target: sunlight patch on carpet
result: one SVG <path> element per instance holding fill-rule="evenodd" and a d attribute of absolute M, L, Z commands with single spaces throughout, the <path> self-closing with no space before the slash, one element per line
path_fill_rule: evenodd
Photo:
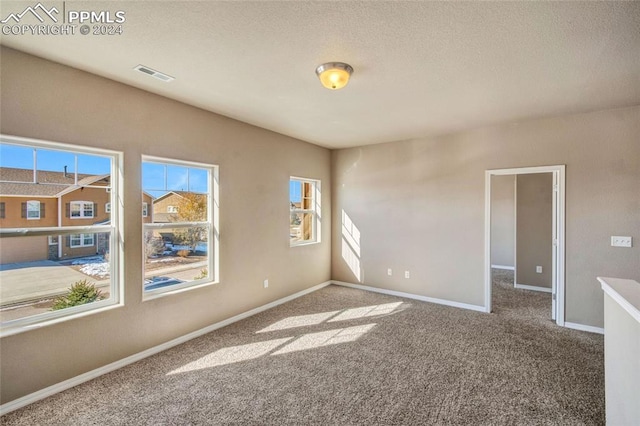
<path fill-rule="evenodd" d="M 341 312 L 339 311 L 333 311 L 329 312 L 326 312 L 314 314 L 287 317 L 261 330 L 256 332 L 259 333 L 275 331 L 305 326 L 318 325 Z"/>
<path fill-rule="evenodd" d="M 347 309 L 327 322 L 332 322 L 350 320 L 375 316 L 382 315 L 386 315 L 391 313 L 404 303 L 402 302 L 394 302 L 396 303 L 391 303 Z"/>
<path fill-rule="evenodd" d="M 276 351 L 271 355 L 277 355 L 323 347 L 342 343 L 353 342 L 357 340 L 377 325 L 376 323 L 357 326 L 308 334 L 302 336 Z"/>
<path fill-rule="evenodd" d="M 170 375 L 200 370 L 254 359 L 266 355 L 276 348 L 293 339 L 293 337 L 276 339 L 220 349 L 170 372 L 166 375 Z"/>

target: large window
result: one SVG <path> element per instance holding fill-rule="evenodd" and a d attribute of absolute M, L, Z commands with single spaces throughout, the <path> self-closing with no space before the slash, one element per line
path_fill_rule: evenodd
<path fill-rule="evenodd" d="M 218 237 L 217 226 L 217 166 L 144 156 L 142 166 L 142 191 L 154 197 L 153 206 L 152 222 L 144 222 L 143 227 L 144 268 L 143 283 L 144 298 L 150 298 L 177 290 L 217 282 Z"/>
<path fill-rule="evenodd" d="M 94 202 L 82 201 L 70 201 L 70 218 L 93 218 L 95 214 Z"/>
<path fill-rule="evenodd" d="M 309 179 L 291 177 L 289 185 L 290 199 L 290 245 L 293 246 L 311 243 L 319 242 L 320 220 L 320 181 Z"/>
<path fill-rule="evenodd" d="M 6 218 L 0 231 L 0 335 L 7 335 L 30 329 L 36 324 L 45 324 L 63 317 L 75 317 L 79 314 L 120 304 L 119 273 L 121 230 L 119 211 L 113 210 L 109 220 L 98 222 L 74 222 L 67 218 L 96 218 L 94 203 L 117 205 L 121 156 L 119 152 L 0 135 L 0 196 L 7 212 L 16 212 L 16 217 Z M 82 196 L 85 201 L 64 202 L 66 198 L 76 199 Z M 44 206 L 48 205 L 46 216 Z"/>

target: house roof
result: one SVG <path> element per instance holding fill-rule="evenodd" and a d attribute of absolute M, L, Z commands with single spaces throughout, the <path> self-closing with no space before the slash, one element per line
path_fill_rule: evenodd
<path fill-rule="evenodd" d="M 189 193 L 186 191 L 169 191 L 161 196 L 154 199 L 153 202 L 154 203 L 155 203 L 164 199 L 172 195 L 176 195 L 182 198 L 184 198 L 184 195 Z"/>
<path fill-rule="evenodd" d="M 75 178 L 73 173 L 58 172 L 37 170 L 37 183 L 33 183 L 33 169 L 27 169 L 4 167 L 0 167 L 0 195 L 7 196 L 25 196 L 48 197 L 58 197 L 81 187 L 92 184 L 102 179 L 109 178 L 108 174 L 102 175 L 78 174 L 78 184 L 75 186 Z"/>

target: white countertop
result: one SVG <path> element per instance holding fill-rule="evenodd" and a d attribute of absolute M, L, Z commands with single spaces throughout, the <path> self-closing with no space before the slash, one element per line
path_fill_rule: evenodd
<path fill-rule="evenodd" d="M 613 299 L 630 314 L 634 319 L 640 323 L 640 283 L 634 280 L 626 279 L 603 277 L 596 277 L 601 284 L 603 291 Z"/>

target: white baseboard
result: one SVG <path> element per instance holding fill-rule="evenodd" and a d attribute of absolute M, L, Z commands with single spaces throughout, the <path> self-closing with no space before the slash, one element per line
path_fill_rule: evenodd
<path fill-rule="evenodd" d="M 514 266 L 500 265 L 493 265 L 492 263 L 491 268 L 494 269 L 511 270 L 515 270 L 515 268 Z"/>
<path fill-rule="evenodd" d="M 331 284 L 331 280 L 323 283 L 245 312 L 164 343 L 117 361 L 48 387 L 4 404 L 0 406 L 0 415 L 3 415 L 45 398 L 73 387 L 123 367 L 201 336 L 223 327 L 257 314 L 323 288 Z"/>
<path fill-rule="evenodd" d="M 384 289 L 358 284 L 349 283 L 340 281 L 333 280 L 332 284 L 378 293 L 412 299 L 459 308 L 483 312 L 487 312 L 486 307 L 477 305 L 474 305 L 458 302 L 442 299 L 433 298 L 425 296 L 391 290 Z"/>
<path fill-rule="evenodd" d="M 583 331 L 600 334 L 605 334 L 605 332 L 604 328 L 586 325 L 576 323 L 566 322 L 565 320 L 564 326 L 568 328 Z"/>
<path fill-rule="evenodd" d="M 522 289 L 526 290 L 544 292 L 548 293 L 552 293 L 552 289 L 551 288 L 535 286 L 520 284 L 514 284 L 514 287 L 518 289 Z"/>

